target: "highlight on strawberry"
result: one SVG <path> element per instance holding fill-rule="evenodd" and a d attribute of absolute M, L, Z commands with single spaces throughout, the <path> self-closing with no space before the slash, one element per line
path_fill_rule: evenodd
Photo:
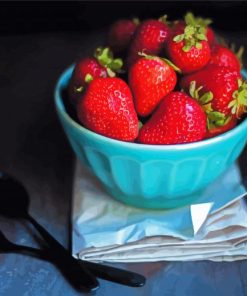
<path fill-rule="evenodd" d="M 167 21 L 167 14 L 160 18 L 138 19 L 121 19 L 115 22 L 109 29 L 104 47 L 97 47 L 92 55 L 80 59 L 76 64 L 68 87 L 70 101 L 76 111 L 78 122 L 91 131 L 116 140 L 147 144 L 160 145 L 181 144 L 199 141 L 217 136 L 234 128 L 246 117 L 247 109 L 247 83 L 242 79 L 243 60 L 243 46 L 236 52 L 233 46 L 220 37 L 211 26 L 211 19 L 194 16 L 192 12 L 187 12 L 183 18 L 172 21 Z M 115 53 L 120 54 L 122 58 L 114 58 Z"/>

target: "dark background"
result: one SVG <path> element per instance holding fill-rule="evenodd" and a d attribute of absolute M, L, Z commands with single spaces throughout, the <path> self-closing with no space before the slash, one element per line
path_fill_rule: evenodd
<path fill-rule="evenodd" d="M 247 1 L 146 1 L 127 1 L 123 2 L 115 1 L 93 1 L 89 2 L 79 1 L 61 2 L 57 1 L 41 2 L 19 2 L 1 2 L 0 7 L 0 34 L 7 34 L 43 32 L 54 30 L 74 30 L 78 31 L 83 30 L 89 31 L 107 26 L 114 20 L 120 17 L 140 16 L 140 18 L 157 17 L 161 14 L 167 14 L 174 19 L 182 16 L 186 11 L 191 10 L 195 13 L 207 17 L 211 17 L 214 21 L 214 27 L 221 30 L 234 31 L 245 30 L 247 23 L 246 13 L 247 9 Z"/>

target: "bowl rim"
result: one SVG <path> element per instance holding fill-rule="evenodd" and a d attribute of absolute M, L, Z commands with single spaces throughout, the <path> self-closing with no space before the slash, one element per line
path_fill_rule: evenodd
<path fill-rule="evenodd" d="M 247 118 L 244 119 L 239 125 L 232 129 L 222 134 L 208 139 L 205 139 L 195 142 L 178 144 L 164 145 L 144 144 L 117 140 L 96 133 L 84 127 L 71 118 L 65 109 L 64 103 L 63 103 L 61 95 L 61 91 L 68 82 L 68 81 L 71 76 L 74 66 L 74 64 L 68 67 L 62 72 L 57 81 L 55 85 L 54 97 L 55 99 L 55 106 L 57 111 L 70 126 L 79 131 L 96 140 L 105 142 L 110 143 L 117 146 L 122 146 L 127 147 L 131 149 L 141 150 L 164 151 L 185 150 L 198 149 L 211 144 L 216 144 L 222 141 L 229 139 L 235 135 L 240 133 L 246 129 L 246 137 L 247 135 Z M 247 72 L 244 68 L 241 72 L 243 77 L 247 80 Z"/>

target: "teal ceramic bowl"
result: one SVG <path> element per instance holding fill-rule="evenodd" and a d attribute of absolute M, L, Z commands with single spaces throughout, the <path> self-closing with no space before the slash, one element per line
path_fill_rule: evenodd
<path fill-rule="evenodd" d="M 174 145 L 148 145 L 124 142 L 108 138 L 95 133 L 83 127 L 73 120 L 66 111 L 61 95 L 63 90 L 67 87 L 73 68 L 72 66 L 62 74 L 56 86 L 55 93 L 55 105 L 59 118 L 70 143 L 75 153 L 81 162 L 90 168 L 112 197 L 122 202 L 136 207 L 158 209 L 178 207 L 191 203 L 196 200 L 200 191 L 222 174 L 239 156 L 245 146 L 247 139 L 247 118 L 234 129 L 214 138 L 193 143 Z"/>

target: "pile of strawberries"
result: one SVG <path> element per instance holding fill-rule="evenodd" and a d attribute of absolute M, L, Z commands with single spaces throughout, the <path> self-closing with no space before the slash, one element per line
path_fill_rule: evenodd
<path fill-rule="evenodd" d="M 168 22 L 166 16 L 156 19 L 149 19 L 144 21 L 123 19 L 117 21 L 110 28 L 107 47 L 96 49 L 94 55 L 81 59 L 75 66 L 69 85 L 69 97 L 76 109 L 79 121 L 85 127 L 99 134 L 118 140 L 149 144 L 178 144 L 198 141 L 218 135 L 236 126 L 239 121 L 247 111 L 247 83 L 242 81 L 240 72 L 241 66 L 239 59 L 231 49 L 219 43 L 211 27 L 209 20 L 196 17 L 190 12 L 185 15 L 184 20 Z M 122 58 L 114 58 L 113 54 L 118 56 Z"/>

